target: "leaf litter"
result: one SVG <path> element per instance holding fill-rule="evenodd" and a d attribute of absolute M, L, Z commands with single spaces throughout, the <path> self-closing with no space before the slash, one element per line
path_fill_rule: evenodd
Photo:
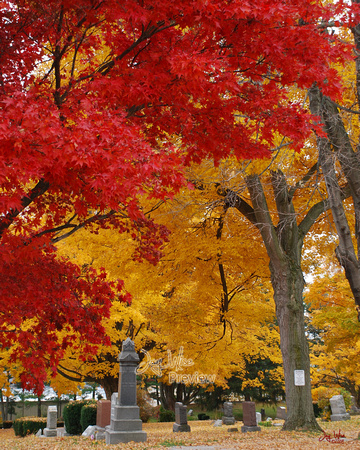
<path fill-rule="evenodd" d="M 210 421 L 190 421 L 191 433 L 172 433 L 172 423 L 151 423 L 142 425 L 147 434 L 147 441 L 140 443 L 130 443 L 114 445 L 106 445 L 104 441 L 97 441 L 83 436 L 71 436 L 51 438 L 40 438 L 33 435 L 23 438 L 14 436 L 14 430 L 0 430 L 0 450 L 61 450 L 110 449 L 114 448 L 128 450 L 132 449 L 147 450 L 155 450 L 161 448 L 209 446 L 209 449 L 225 449 L 289 449 L 293 450 L 308 449 L 325 449 L 337 447 L 347 449 L 360 449 L 360 441 L 358 437 L 360 430 L 360 416 L 353 416 L 350 421 L 342 422 L 319 422 L 325 433 L 293 431 L 289 432 L 281 431 L 281 426 L 262 427 L 261 432 L 241 433 L 241 422 L 237 423 L 238 432 L 228 432 L 228 426 L 214 427 Z"/>

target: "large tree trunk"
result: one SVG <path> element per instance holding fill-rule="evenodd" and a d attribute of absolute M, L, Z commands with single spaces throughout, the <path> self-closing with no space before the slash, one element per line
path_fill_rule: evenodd
<path fill-rule="evenodd" d="M 282 261 L 271 261 L 270 264 L 272 285 L 274 290 L 274 296 L 276 307 L 276 314 L 280 331 L 280 343 L 283 361 L 287 411 L 287 416 L 283 430 L 306 429 L 313 430 L 320 429 L 314 415 L 311 392 L 309 349 L 305 333 L 304 312 L 302 293 L 304 285 L 303 276 L 300 266 L 292 261 L 286 259 Z M 295 386 L 295 370 L 303 371 L 305 378 L 305 386 Z"/>
<path fill-rule="evenodd" d="M 288 414 L 283 429 L 290 430 L 300 429 L 309 430 L 321 430 L 315 418 L 311 395 L 309 350 L 305 332 L 304 315 L 304 307 L 302 295 L 304 282 L 301 266 L 301 255 L 304 238 L 312 226 L 322 213 L 329 208 L 327 200 L 323 200 L 313 205 L 307 212 L 299 224 L 293 202 L 293 198 L 297 190 L 306 184 L 317 171 L 317 164 L 310 168 L 307 174 L 293 187 L 289 188 L 284 175 L 281 171 L 272 172 L 271 180 L 278 218 L 278 222 L 275 227 L 269 209 L 259 175 L 251 175 L 246 178 L 246 183 L 250 196 L 251 203 L 246 201 L 233 190 L 224 188 L 218 186 L 218 193 L 225 197 L 225 206 L 235 208 L 253 224 L 260 232 L 270 260 L 271 279 L 274 292 L 276 311 L 280 332 L 280 342 L 283 360 L 287 409 Z M 295 370 L 304 371 L 305 386 L 295 385 Z"/>
<path fill-rule="evenodd" d="M 175 411 L 175 384 L 170 385 L 160 382 L 160 399 L 162 407 L 166 410 L 170 410 Z"/>
<path fill-rule="evenodd" d="M 102 386 L 105 391 L 106 395 L 106 399 L 111 400 L 111 396 L 113 392 L 118 392 L 119 388 L 119 379 L 114 377 L 108 376 L 101 379 L 100 378 L 97 382 Z"/>
<path fill-rule="evenodd" d="M 170 385 L 160 382 L 160 398 L 163 409 L 175 411 L 175 403 L 180 402 L 187 405 L 194 400 L 196 396 L 200 389 L 198 388 L 194 388 L 190 385 L 191 386 L 186 386 L 181 383 L 174 383 Z"/>
<path fill-rule="evenodd" d="M 1 414 L 3 421 L 6 421 L 7 419 L 7 408 L 5 408 L 5 405 L 4 396 L 2 392 L 2 390 L 0 390 L 0 394 L 1 410 Z"/>
<path fill-rule="evenodd" d="M 292 195 L 287 186 L 285 177 L 281 171 L 272 172 L 272 183 L 278 215 L 278 225 L 274 227 L 259 176 L 255 175 L 247 178 L 247 185 L 250 195 L 254 215 L 253 222 L 259 229 L 270 260 L 271 281 L 273 286 L 276 311 L 280 332 L 280 344 L 282 353 L 285 383 L 287 414 L 283 429 L 288 430 L 302 429 L 307 430 L 321 430 L 315 418 L 312 402 L 310 376 L 310 361 L 304 321 L 304 308 L 302 294 L 304 286 L 303 274 L 301 268 L 301 253 L 304 237 L 313 219 L 309 221 L 306 225 L 302 223 L 302 228 L 297 225 L 296 216 L 292 201 Z M 295 385 L 295 370 L 303 371 L 305 382 L 303 386 Z"/>

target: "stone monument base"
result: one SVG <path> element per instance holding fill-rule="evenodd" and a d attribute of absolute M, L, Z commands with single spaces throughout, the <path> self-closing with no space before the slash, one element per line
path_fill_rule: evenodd
<path fill-rule="evenodd" d="M 350 420 L 350 414 L 348 413 L 344 413 L 346 414 L 334 414 L 330 416 L 331 421 L 343 421 Z"/>
<path fill-rule="evenodd" d="M 105 440 L 106 444 L 110 444 L 125 443 L 133 441 L 136 442 L 144 442 L 147 438 L 146 432 L 142 431 L 142 422 L 139 417 L 139 406 L 122 406 L 115 404 L 112 407 L 111 425 L 105 427 Z"/>
<path fill-rule="evenodd" d="M 105 427 L 102 427 L 96 426 L 95 436 L 95 440 L 105 440 Z"/>
<path fill-rule="evenodd" d="M 223 416 L 222 419 L 223 424 L 226 425 L 234 425 L 236 420 L 235 419 L 234 417 L 229 417 Z"/>
<path fill-rule="evenodd" d="M 54 429 L 44 428 L 43 432 L 43 436 L 48 437 L 57 437 L 57 432 L 56 428 Z"/>
<path fill-rule="evenodd" d="M 181 425 L 177 423 L 174 423 L 173 426 L 173 432 L 190 432 L 191 430 L 190 426 L 187 424 L 183 424 Z"/>
<path fill-rule="evenodd" d="M 123 431 L 125 432 L 114 431 L 106 427 L 105 436 L 105 441 L 107 445 L 115 445 L 119 443 L 138 442 L 144 442 L 147 440 L 147 436 L 146 432 L 142 431 Z"/>
<path fill-rule="evenodd" d="M 261 431 L 261 428 L 258 426 L 242 426 L 241 428 L 241 432 L 252 432 Z"/>

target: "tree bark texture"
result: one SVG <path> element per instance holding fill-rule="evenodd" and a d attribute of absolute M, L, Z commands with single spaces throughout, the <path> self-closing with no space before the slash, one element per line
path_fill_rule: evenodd
<path fill-rule="evenodd" d="M 303 429 L 310 430 L 319 430 L 314 413 L 311 394 L 310 367 L 309 350 L 305 330 L 303 296 L 304 281 L 301 266 L 301 251 L 305 234 L 303 229 L 298 227 L 290 193 L 286 183 L 285 176 L 280 171 L 272 172 L 272 185 L 277 207 L 278 223 L 275 228 L 271 218 L 261 182 L 258 176 L 247 177 L 247 184 L 256 220 L 256 225 L 260 231 L 270 260 L 271 279 L 274 292 L 274 298 L 276 306 L 276 315 L 280 331 L 280 343 L 282 355 L 285 380 L 287 415 L 283 428 L 285 430 Z M 305 386 L 295 386 L 295 370 L 303 370 L 305 375 Z"/>
<path fill-rule="evenodd" d="M 199 390 L 198 388 L 194 388 L 191 386 L 186 386 L 181 383 L 174 383 L 170 385 L 165 383 L 159 382 L 160 390 L 160 398 L 161 404 L 164 409 L 169 410 L 175 411 L 175 403 L 180 402 L 187 405 L 196 398 L 197 393 L 198 394 Z"/>
<path fill-rule="evenodd" d="M 280 331 L 280 343 L 284 367 L 287 414 L 283 429 L 288 430 L 320 430 L 314 414 L 311 393 L 309 348 L 305 332 L 303 296 L 304 281 L 301 265 L 301 257 L 304 238 L 312 226 L 322 213 L 330 207 L 326 199 L 311 206 L 301 221 L 297 224 L 297 216 L 293 203 L 293 198 L 298 188 L 305 185 L 317 171 L 317 164 L 309 169 L 308 173 L 295 186 L 289 187 L 283 173 L 279 170 L 271 172 L 271 182 L 278 218 L 276 227 L 269 210 L 261 181 L 259 175 L 251 175 L 246 178 L 246 183 L 250 196 L 250 203 L 243 199 L 230 189 L 218 187 L 218 194 L 225 197 L 225 205 L 236 209 L 254 225 L 260 232 L 270 260 L 270 270 L 276 308 L 276 314 Z M 295 370 L 304 371 L 305 385 L 300 386 L 295 385 Z"/>
<path fill-rule="evenodd" d="M 311 112 L 321 118 L 327 137 L 317 136 L 317 143 L 319 155 L 319 160 L 325 180 L 330 205 L 339 241 L 336 251 L 336 257 L 344 270 L 357 306 L 358 316 L 360 309 L 360 266 L 359 261 L 360 235 L 359 231 L 360 217 L 360 164 L 357 153 L 353 149 L 337 106 L 328 98 L 323 95 L 315 84 L 309 91 L 310 106 Z M 353 201 L 356 221 L 355 230 L 355 236 L 357 244 L 357 249 L 355 248 L 352 237 L 351 229 L 347 220 L 343 203 L 342 189 L 339 184 L 335 168 L 336 159 L 340 164 L 344 175 L 348 183 Z"/>

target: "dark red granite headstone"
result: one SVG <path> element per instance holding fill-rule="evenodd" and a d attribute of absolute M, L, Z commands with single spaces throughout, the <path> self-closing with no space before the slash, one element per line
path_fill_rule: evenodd
<path fill-rule="evenodd" d="M 252 402 L 246 401 L 242 403 L 243 413 L 243 420 L 244 426 L 251 427 L 255 427 L 257 426 L 256 419 L 256 411 L 255 402 Z"/>
<path fill-rule="evenodd" d="M 99 400 L 97 404 L 97 414 L 96 425 L 100 427 L 104 428 L 109 425 L 110 425 L 111 419 L 111 401 L 109 400 Z"/>

